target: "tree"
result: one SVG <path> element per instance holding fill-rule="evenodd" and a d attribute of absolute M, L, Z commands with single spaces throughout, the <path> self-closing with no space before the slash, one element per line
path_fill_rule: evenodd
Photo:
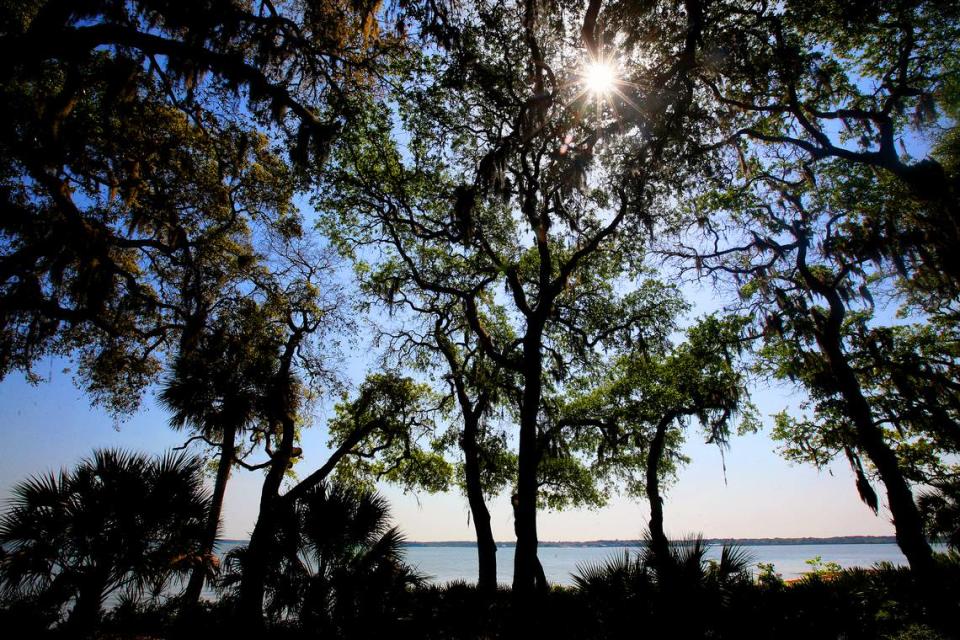
<path fill-rule="evenodd" d="M 814 182 L 824 168 L 836 165 L 867 178 L 873 188 L 885 193 L 896 206 L 878 210 L 865 227 L 863 253 L 900 264 L 920 290 L 939 298 L 956 298 L 959 263 L 953 250 L 958 234 L 958 179 L 954 153 L 958 76 L 956 40 L 960 30 L 960 17 L 955 6 L 924 0 L 881 2 L 867 0 L 846 4 L 824 1 L 777 4 L 703 3 L 704 38 L 710 51 L 699 63 L 695 77 L 718 104 L 718 119 L 736 151 L 730 156 L 758 160 L 763 167 L 787 157 Z"/>
<path fill-rule="evenodd" d="M 419 291 L 414 283 L 400 284 L 407 274 L 399 265 L 389 264 L 371 274 L 361 265 L 358 269 L 364 293 L 389 312 L 389 326 L 378 327 L 379 341 L 387 343 L 385 359 L 397 366 L 413 369 L 437 378 L 437 415 L 451 422 L 447 433 L 436 439 L 437 448 L 457 447 L 463 457 L 455 476 L 468 501 L 471 519 L 476 533 L 478 557 L 478 589 L 489 596 L 497 589 L 496 548 L 485 499 L 513 484 L 515 477 L 515 460 L 500 422 L 509 414 L 514 387 L 510 373 L 492 363 L 477 343 L 456 304 Z"/>
<path fill-rule="evenodd" d="M 778 174 L 767 172 L 748 176 L 732 198 L 713 193 L 698 202 L 705 212 L 727 211 L 723 225 L 717 219 L 703 228 L 713 250 L 684 250 L 704 272 L 729 274 L 738 285 L 743 305 L 749 309 L 765 342 L 763 356 L 775 377 L 799 381 L 810 394 L 814 420 L 793 420 L 781 414 L 775 434 L 787 442 L 788 455 L 822 464 L 842 452 L 852 466 L 861 498 L 876 512 L 879 504 L 861 460 L 866 457 L 883 483 L 896 530 L 898 543 L 921 580 L 930 581 L 934 571 L 932 552 L 924 536 L 922 522 L 909 485 L 919 477 L 911 471 L 922 468 L 937 474 L 940 452 L 952 450 L 947 435 L 953 427 L 938 420 L 951 412 L 952 401 L 939 406 L 920 397 L 904 398 L 895 387 L 913 384 L 904 369 L 918 375 L 917 360 L 925 361 L 944 391 L 952 395 L 953 340 L 940 342 L 937 358 L 907 357 L 910 348 L 877 349 L 876 339 L 924 335 L 925 329 L 884 327 L 874 304 L 887 275 L 871 268 L 870 261 L 848 252 L 848 238 L 860 229 L 856 209 L 846 209 L 822 176 L 818 189 L 791 173 L 790 166 Z"/>
<path fill-rule="evenodd" d="M 135 409 L 144 387 L 156 380 L 164 362 L 204 324 L 211 294 L 250 274 L 249 227 L 268 222 L 293 235 L 299 230 L 289 202 L 296 183 L 274 151 L 287 151 L 305 179 L 322 167 L 328 146 L 348 118 L 347 97 L 372 85 L 376 60 L 400 41 L 373 22 L 371 8 L 345 4 L 214 1 L 187 6 L 168 2 L 99 0 L 68 6 L 56 1 L 34 0 L 0 5 L 0 47 L 9 63 L 3 70 L 2 95 L 9 114 L 0 133 L 0 169 L 5 207 L 0 285 L 0 376 L 23 369 L 48 353 L 80 357 L 79 375 L 94 396 L 122 412 Z"/>
<path fill-rule="evenodd" d="M 239 591 L 239 619 L 244 626 L 256 628 L 263 625 L 263 601 L 269 575 L 272 542 L 293 504 L 327 479 L 348 456 L 371 459 L 378 455 L 393 461 L 386 466 L 387 472 L 405 473 L 405 466 L 417 473 L 432 466 L 416 464 L 426 456 L 422 451 L 413 448 L 411 434 L 429 418 L 419 387 L 410 379 L 388 374 L 370 376 L 361 387 L 355 400 L 338 405 L 336 418 L 328 424 L 334 449 L 325 463 L 284 492 L 280 491 L 284 476 L 300 452 L 294 447 L 299 396 L 292 378 L 295 354 L 306 346 L 307 331 L 313 324 L 295 326 L 282 344 L 278 368 L 272 377 L 267 398 L 273 402 L 268 409 L 269 438 L 268 461 L 259 466 L 267 468 L 257 521 L 245 552 Z"/>
<path fill-rule="evenodd" d="M 371 633 L 384 632 L 396 622 L 397 607 L 403 602 L 408 586 L 420 584 L 421 578 L 402 562 L 404 538 L 397 528 L 390 526 L 389 508 L 384 498 L 369 490 L 342 484 L 318 484 L 303 493 L 289 508 L 271 546 L 270 574 L 267 583 L 267 613 L 275 620 L 295 617 L 303 629 L 341 637 L 369 637 Z M 242 569 L 245 551 L 242 547 L 231 552 L 227 566 Z M 228 587 L 237 580 L 238 573 L 227 574 L 224 586 Z"/>
<path fill-rule="evenodd" d="M 261 309 L 247 299 L 239 301 L 234 309 L 221 313 L 214 328 L 197 336 L 190 350 L 179 354 L 159 395 L 160 402 L 171 411 L 170 424 L 177 429 L 188 427 L 196 433 L 188 442 L 197 439 L 219 449 L 214 486 L 202 553 L 212 559 L 218 531 L 224 496 L 232 467 L 243 462 L 238 457 L 238 442 L 247 432 L 261 425 L 264 413 L 263 390 L 256 385 L 268 377 L 271 364 L 269 353 L 261 350 L 264 345 L 260 334 L 265 324 Z M 189 607 L 199 599 L 210 563 L 195 567 L 182 598 Z"/>
<path fill-rule="evenodd" d="M 687 340 L 676 346 L 646 342 L 617 356 L 600 383 L 589 386 L 585 393 L 573 395 L 563 410 L 561 422 L 575 432 L 568 437 L 573 447 L 592 454 L 591 472 L 601 477 L 608 477 L 623 485 L 629 494 L 644 494 L 650 505 L 649 540 L 650 560 L 665 577 L 671 570 L 672 555 L 664 527 L 661 482 L 675 474 L 679 464 L 686 462 L 679 450 L 684 440 L 683 429 L 691 419 L 698 420 L 709 442 L 723 447 L 728 445 L 731 428 L 739 416 L 741 432 L 756 429 L 754 410 L 747 397 L 745 374 L 739 369 L 738 356 L 743 345 L 739 334 L 744 322 L 736 318 L 721 319 L 709 315 L 687 330 Z"/>
<path fill-rule="evenodd" d="M 7 551 L 0 565 L 4 593 L 19 593 L 60 608 L 73 603 L 67 623 L 75 633 L 88 633 L 98 624 L 105 598 L 118 590 L 136 598 L 147 592 L 159 596 L 176 577 L 185 575 L 197 564 L 210 562 L 200 551 L 210 499 L 202 484 L 202 460 L 191 455 L 170 453 L 157 458 L 117 450 L 99 450 L 72 470 L 32 478 L 14 487 L 11 507 L 0 519 L 0 542 Z"/>
<path fill-rule="evenodd" d="M 271 507 L 295 452 L 296 410 L 302 401 L 297 371 L 314 380 L 330 379 L 317 360 L 302 356 L 330 310 L 316 304 L 314 283 L 288 273 L 321 268 L 301 261 L 279 265 L 258 254 L 251 237 L 293 240 L 301 231 L 289 199 L 296 188 L 322 168 L 329 145 L 349 118 L 351 95 L 375 85 L 376 62 L 403 40 L 374 21 L 373 5 L 215 1 L 192 6 L 146 0 L 132 3 L 103 0 L 76 6 L 40 1 L 2 4 L 0 46 L 10 63 L 4 70 L 4 97 L 13 114 L 0 135 L 5 201 L 16 215 L 5 218 L 0 293 L 3 299 L 0 375 L 23 369 L 45 353 L 80 354 L 80 371 L 89 390 L 122 412 L 135 409 L 142 390 L 160 374 L 166 357 L 192 358 L 194 348 L 218 325 L 221 305 L 252 295 L 264 321 L 253 339 L 267 362 L 248 383 L 262 392 L 263 419 L 256 437 L 269 454 L 261 520 L 269 531 Z M 288 171 L 265 134 L 282 143 L 298 172 Z M 289 257 L 296 249 L 271 247 Z M 245 609 L 257 615 L 262 604 Z"/>
<path fill-rule="evenodd" d="M 391 289 L 409 294 L 403 283 L 460 308 L 487 360 L 518 377 L 518 460 L 514 592 L 521 603 L 535 591 L 537 559 L 536 513 L 544 448 L 539 437 L 548 378 L 555 373 L 561 381 L 580 354 L 570 343 L 584 344 L 586 354 L 611 333 L 596 324 L 580 325 L 586 318 L 579 302 L 588 292 L 636 276 L 638 242 L 624 242 L 634 231 L 646 230 L 654 199 L 664 196 L 653 188 L 673 154 L 683 155 L 683 144 L 673 142 L 690 116 L 691 95 L 684 90 L 620 120 L 619 115 L 631 109 L 634 83 L 624 79 L 621 94 L 596 105 L 576 77 L 578 49 L 570 47 L 571 21 L 557 19 L 536 2 L 499 2 L 473 8 L 463 16 L 442 16 L 439 39 L 447 55 L 422 61 L 392 98 L 397 106 L 395 115 L 383 103 L 365 109 L 365 125 L 342 137 L 333 153 L 335 165 L 316 205 L 331 214 L 326 227 L 344 249 L 363 259 L 370 244 L 387 253 L 383 264 L 404 274 Z M 686 67 L 670 54 L 657 59 L 663 66 L 658 86 L 674 88 Z M 623 165 L 617 134 L 621 126 L 642 128 L 645 133 L 632 139 L 629 170 Z M 389 138 L 398 121 L 410 135 L 402 150 Z M 489 318 L 508 323 L 511 331 L 495 334 Z M 623 184 L 612 178 L 630 175 Z M 626 324 L 637 320 L 627 311 Z"/>
<path fill-rule="evenodd" d="M 508 448 L 505 434 L 494 429 L 491 423 L 494 413 L 513 389 L 507 373 L 489 362 L 479 345 L 470 339 L 469 328 L 460 323 L 459 327 L 441 316 L 437 318 L 431 338 L 446 362 L 449 373 L 447 377 L 458 407 L 462 424 L 457 440 L 463 455 L 461 478 L 463 488 L 468 500 L 477 539 L 478 565 L 478 590 L 489 596 L 497 590 L 496 554 L 497 550 L 490 522 L 490 514 L 486 504 L 486 497 L 503 489 L 513 479 L 514 457 Z M 461 340 L 456 340 L 456 334 L 466 336 Z"/>

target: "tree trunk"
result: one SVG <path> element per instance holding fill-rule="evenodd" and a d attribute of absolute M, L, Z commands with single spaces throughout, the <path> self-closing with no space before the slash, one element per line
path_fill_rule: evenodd
<path fill-rule="evenodd" d="M 515 598 L 520 602 L 527 601 L 538 591 L 545 591 L 547 586 L 541 578 L 542 570 L 538 570 L 537 549 L 538 545 L 536 520 L 538 484 L 537 471 L 539 456 L 537 425 L 542 392 L 542 379 L 541 331 L 529 331 L 524 341 L 524 384 L 522 404 L 520 414 L 520 436 L 519 440 L 517 502 L 515 510 L 515 529 L 517 537 L 515 555 L 513 589 Z"/>
<path fill-rule="evenodd" d="M 98 571 L 94 568 L 89 575 L 85 576 L 80 586 L 74 606 L 70 613 L 67 624 L 73 634 L 84 637 L 93 632 L 99 624 L 103 602 L 106 581 L 100 576 Z"/>
<path fill-rule="evenodd" d="M 294 441 L 294 419 L 288 415 L 283 421 L 280 446 L 274 454 L 262 488 L 259 513 L 244 559 L 240 587 L 238 619 L 242 628 L 252 632 L 264 628 L 263 603 L 266 586 L 266 578 L 269 562 L 269 551 L 275 537 L 282 505 L 279 492 L 283 479 L 291 461 Z"/>
<path fill-rule="evenodd" d="M 235 449 L 236 427 L 228 426 L 223 430 L 220 454 L 210 510 L 208 515 L 202 548 L 200 550 L 201 563 L 192 571 L 187 587 L 183 596 L 184 606 L 194 606 L 199 600 L 207 573 L 207 561 L 212 557 L 220 524 L 220 520 L 226 487 L 229 479 L 234 459 Z"/>
<path fill-rule="evenodd" d="M 244 561 L 240 589 L 238 620 L 244 633 L 262 629 L 264 625 L 263 604 L 270 558 L 269 554 L 283 510 L 290 508 L 306 491 L 322 482 L 338 463 L 355 445 L 381 423 L 376 419 L 358 426 L 320 469 L 314 472 L 284 495 L 280 496 L 280 489 L 286 473 L 292 462 L 295 442 L 295 419 L 288 409 L 292 406 L 289 387 L 282 387 L 273 403 L 280 415 L 281 431 L 281 441 L 271 459 L 271 463 L 262 488 L 258 518 L 251 536 Z"/>
<path fill-rule="evenodd" d="M 663 418 L 658 424 L 648 452 L 646 470 L 646 494 L 650 504 L 649 541 L 654 562 L 662 568 L 666 568 L 670 561 L 670 555 L 669 542 L 664 530 L 663 501 L 660 493 L 658 472 L 660 463 L 664 454 L 666 433 L 667 429 L 675 417 L 671 414 Z"/>
<path fill-rule="evenodd" d="M 850 366 L 840 347 L 839 337 L 818 332 L 817 339 L 827 359 L 847 407 L 849 417 L 854 424 L 858 448 L 864 452 L 874 465 L 885 487 L 888 503 L 893 519 L 897 542 L 912 568 L 922 580 L 931 578 L 935 567 L 932 550 L 925 537 L 922 520 L 911 490 L 901 471 L 896 455 L 886 442 L 879 427 L 875 424 L 869 404 L 863 394 L 855 373 Z"/>
<path fill-rule="evenodd" d="M 855 444 L 873 463 L 886 489 L 888 503 L 893 519 L 897 542 L 920 581 L 930 585 L 934 584 L 935 564 L 932 551 L 925 537 L 922 519 L 909 486 L 901 470 L 896 455 L 886 442 L 881 429 L 875 422 L 870 405 L 864 394 L 856 374 L 850 365 L 842 345 L 842 333 L 846 310 L 844 303 L 834 284 L 825 283 L 812 273 L 806 263 L 807 237 L 801 236 L 796 266 L 809 290 L 825 299 L 828 304 L 828 314 L 814 313 L 815 336 L 819 349 L 827 360 L 832 376 L 845 403 L 847 415 L 854 425 Z"/>
<path fill-rule="evenodd" d="M 497 550 L 490 523 L 490 514 L 483 496 L 477 439 L 479 416 L 467 411 L 464 416 L 464 432 L 460 447 L 464 451 L 466 488 L 477 540 L 478 564 L 478 588 L 481 593 L 491 596 L 497 589 L 497 569 L 496 554 Z"/>

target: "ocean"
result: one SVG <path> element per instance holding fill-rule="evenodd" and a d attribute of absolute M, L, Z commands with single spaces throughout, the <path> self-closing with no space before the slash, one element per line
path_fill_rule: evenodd
<path fill-rule="evenodd" d="M 888 562 L 898 565 L 906 565 L 906 559 L 895 544 L 883 543 L 849 544 L 784 544 L 740 545 L 751 559 L 755 571 L 757 563 L 773 563 L 776 572 L 786 579 L 796 578 L 810 569 L 807 560 L 820 556 L 822 562 L 834 562 L 845 568 L 854 567 L 870 567 L 879 562 Z M 475 546 L 432 546 L 407 546 L 406 551 L 406 562 L 428 577 L 429 581 L 438 584 L 459 580 L 476 582 L 477 560 Z M 569 585 L 573 583 L 572 576 L 580 565 L 594 564 L 627 551 L 636 552 L 637 547 L 611 546 L 572 546 L 540 546 L 539 555 L 547 580 L 554 584 Z M 497 555 L 498 582 L 508 585 L 512 579 L 514 545 L 500 545 Z M 721 546 L 715 544 L 709 548 L 708 558 L 718 560 Z M 225 540 L 218 550 L 222 553 L 241 543 Z"/>

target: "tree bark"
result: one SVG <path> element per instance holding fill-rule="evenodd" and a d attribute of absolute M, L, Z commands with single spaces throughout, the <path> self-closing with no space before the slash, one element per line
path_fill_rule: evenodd
<path fill-rule="evenodd" d="M 208 559 L 212 558 L 219 528 L 226 487 L 231 473 L 235 452 L 236 427 L 232 425 L 224 428 L 210 511 L 209 511 L 203 543 L 200 553 L 201 563 L 196 566 L 192 572 L 183 597 L 184 606 L 194 606 L 199 600 L 206 577 Z"/>

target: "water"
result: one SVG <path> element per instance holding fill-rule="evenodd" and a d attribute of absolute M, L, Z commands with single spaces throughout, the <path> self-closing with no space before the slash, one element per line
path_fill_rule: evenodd
<path fill-rule="evenodd" d="M 905 567 L 907 561 L 896 544 L 874 543 L 863 544 L 740 545 L 751 558 L 751 569 L 755 572 L 757 563 L 772 563 L 777 573 L 787 580 L 796 578 L 812 568 L 805 562 L 817 556 L 824 562 L 835 562 L 844 568 L 857 567 L 870 567 L 879 562 L 887 562 Z M 409 546 L 405 551 L 406 562 L 428 577 L 429 582 L 441 584 L 456 580 L 476 582 L 477 558 L 475 546 Z M 627 550 L 635 554 L 637 547 L 540 546 L 538 554 L 548 581 L 553 584 L 570 585 L 579 565 L 600 563 Z M 512 580 L 514 546 L 500 544 L 497 555 L 498 582 L 508 586 Z M 224 541 L 217 544 L 217 552 L 222 555 L 246 542 Z M 707 558 L 718 560 L 721 548 L 718 544 L 708 547 Z M 203 596 L 212 599 L 216 597 L 213 591 L 206 587 Z M 944 551 L 943 545 L 934 545 L 936 551 Z"/>
<path fill-rule="evenodd" d="M 796 578 L 811 568 L 805 561 L 819 555 L 823 562 L 834 562 L 845 568 L 854 567 L 870 567 L 878 562 L 890 562 L 896 565 L 907 565 L 906 559 L 895 544 L 807 544 L 803 545 L 757 545 L 740 547 L 751 557 L 753 571 L 759 562 L 774 564 L 776 572 L 786 579 Z M 451 547 L 415 546 L 406 548 L 406 562 L 428 576 L 431 582 L 442 584 L 454 580 L 476 581 L 477 563 L 475 547 Z M 548 581 L 554 584 L 570 585 L 578 565 L 597 563 L 629 550 L 635 553 L 636 547 L 612 547 L 553 546 L 540 548 L 538 554 Z M 509 585 L 512 580 L 514 546 L 500 545 L 497 555 L 498 582 Z M 721 547 L 710 546 L 707 557 L 711 559 L 719 559 Z"/>

